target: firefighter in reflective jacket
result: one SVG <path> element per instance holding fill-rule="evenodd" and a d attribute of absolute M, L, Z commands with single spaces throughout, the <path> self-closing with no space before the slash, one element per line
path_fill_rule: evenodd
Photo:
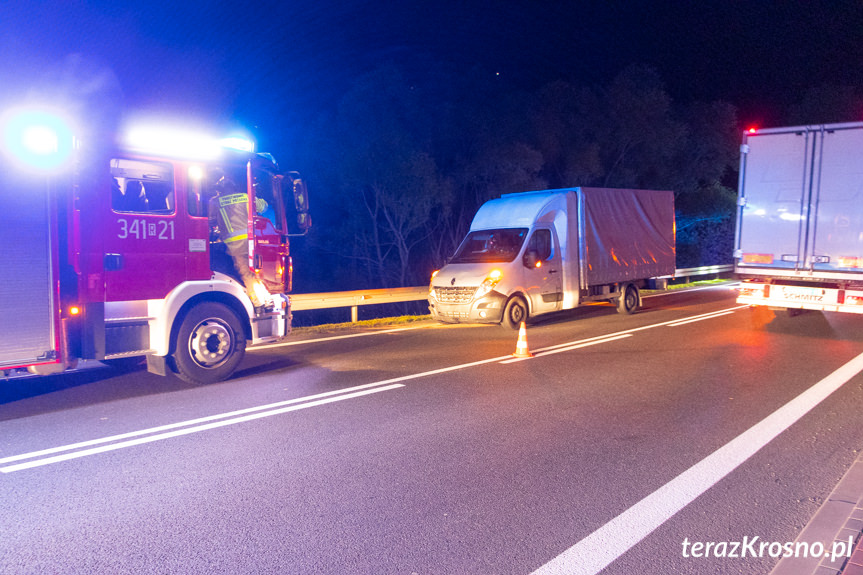
<path fill-rule="evenodd" d="M 246 289 L 247 294 L 255 307 L 266 305 L 269 294 L 250 269 L 248 231 L 248 195 L 240 190 L 234 182 L 227 177 L 223 177 L 214 185 L 217 195 L 211 199 L 209 206 L 209 217 L 211 229 L 217 229 L 219 238 L 224 244 L 233 262 L 233 266 Z M 264 200 L 256 199 L 256 211 L 263 211 L 267 206 Z"/>

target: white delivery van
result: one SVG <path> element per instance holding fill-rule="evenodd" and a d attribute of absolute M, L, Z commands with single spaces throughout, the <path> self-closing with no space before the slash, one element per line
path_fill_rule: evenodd
<path fill-rule="evenodd" d="M 573 188 L 508 194 L 486 202 L 476 214 L 466 237 L 448 263 L 431 277 L 429 307 L 433 317 L 441 322 L 500 323 L 515 328 L 528 318 L 555 311 L 574 308 L 586 302 L 612 301 L 621 313 L 632 314 L 640 305 L 640 292 L 649 278 L 673 275 L 675 267 L 674 193 L 666 191 L 577 187 Z"/>

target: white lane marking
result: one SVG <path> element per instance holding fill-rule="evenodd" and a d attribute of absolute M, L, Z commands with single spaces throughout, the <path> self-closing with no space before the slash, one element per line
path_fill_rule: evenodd
<path fill-rule="evenodd" d="M 708 319 L 732 313 L 735 311 L 750 307 L 746 305 L 734 306 L 735 307 L 697 315 L 689 318 L 683 318 L 652 324 L 618 332 L 550 346 L 534 350 L 535 356 L 540 356 L 549 351 L 564 348 L 564 350 L 575 349 L 589 345 L 594 342 L 599 343 L 610 341 L 624 337 L 639 331 L 678 324 L 682 322 L 698 321 L 701 319 Z M 519 358 L 515 359 L 508 357 L 500 363 L 509 363 L 533 358 Z"/>
<path fill-rule="evenodd" d="M 701 314 L 687 318 L 681 318 L 634 328 L 578 341 L 559 344 L 537 350 L 539 352 L 552 349 L 574 345 L 589 341 L 614 337 L 620 335 L 635 333 L 636 332 L 671 325 L 683 321 L 694 320 L 704 317 L 709 317 L 728 312 L 732 312 L 749 307 L 747 304 L 734 307 Z"/>
<path fill-rule="evenodd" d="M 574 344 L 566 347 L 550 349 L 546 351 L 537 351 L 534 355 L 534 357 L 540 357 L 557 353 L 569 351 L 599 344 L 606 343 L 617 340 L 632 337 L 632 334 L 625 334 L 617 336 Z M 512 358 L 499 362 L 502 364 L 506 364 L 532 359 L 528 357 L 519 357 L 517 358 Z"/>
<path fill-rule="evenodd" d="M 312 401 L 331 396 L 350 393 L 383 385 L 390 382 L 376 382 L 292 399 L 203 417 L 125 433 L 75 443 L 7 457 L 0 458 L 0 465 L 13 462 L 96 445 L 118 441 L 125 439 L 162 432 L 183 427 L 187 427 L 221 419 L 235 417 L 255 412 L 275 409 L 284 406 L 308 401 Z"/>
<path fill-rule="evenodd" d="M 0 458 L 0 465 L 4 464 L 83 448 L 166 431 L 261 411 L 276 409 L 282 406 L 308 401 L 313 405 L 319 405 L 326 402 L 318 402 L 314 400 L 335 395 L 346 394 L 356 396 L 353 392 L 463 369 L 480 365 L 508 360 L 513 361 L 512 357 L 507 355 L 389 379 L 353 387 L 284 401 L 262 406 L 252 407 L 234 411 L 127 433 L 75 443 L 8 457 Z M 537 354 L 542 355 L 555 350 L 566 351 L 623 338 L 634 332 L 686 320 L 683 320 L 672 320 L 615 333 L 547 347 L 537 350 Z M 694 316 L 693 318 L 714 315 L 728 309 Z M 74 458 L 73 457 L 51 458 L 51 463 Z M 17 467 L 12 471 L 19 470 L 18 466 L 0 467 L 0 471 L 5 472 L 12 467 Z M 423 326 L 413 327 L 387 331 L 403 331 L 409 329 L 419 329 Z M 192 429 L 199 431 L 210 429 L 204 425 Z M 118 444 L 126 447 L 138 444 L 133 442 Z M 731 311 L 748 307 L 744 305 L 729 309 Z M 97 450 L 88 450 L 88 454 L 102 452 Z M 165 438 L 175 436 L 165 434 Z M 339 338 L 352 336 L 336 336 Z M 370 332 L 370 334 L 385 332 Z"/>
<path fill-rule="evenodd" d="M 426 328 L 430 326 L 420 326 L 401 328 L 396 328 L 384 330 L 380 330 L 358 333 L 312 339 L 304 340 L 294 340 L 286 342 L 255 346 L 247 348 L 248 352 L 272 348 L 323 342 L 373 335 L 399 332 Z"/>
<path fill-rule="evenodd" d="M 863 354 L 860 354 L 761 421 L 673 479 L 535 571 L 533 575 L 595 575 L 639 542 L 730 473 L 814 408 L 853 377 L 863 371 Z"/>
<path fill-rule="evenodd" d="M 181 429 L 126 441 L 83 450 L 7 466 L 0 467 L 0 472 L 7 473 L 46 465 L 143 444 L 245 422 L 344 400 L 404 387 L 404 384 L 396 384 L 337 396 L 252 414 L 234 418 Z"/>
<path fill-rule="evenodd" d="M 510 356 L 502 356 L 389 379 L 353 387 L 235 411 L 97 439 L 42 450 L 8 457 L 0 459 L 0 464 L 29 459 L 106 443 L 110 445 L 88 449 L 20 464 L 0 467 L 0 472 L 6 473 L 59 462 L 122 448 L 130 447 L 153 441 L 204 431 L 236 423 L 240 423 L 297 410 L 405 386 L 401 382 L 458 370 L 483 364 L 497 362 Z M 119 443 L 110 443 L 133 437 L 139 438 Z M 229 417 L 234 418 L 224 421 L 215 421 Z M 161 433 L 170 429 L 187 428 Z M 306 402 L 299 405 L 291 405 L 299 402 Z"/>
<path fill-rule="evenodd" d="M 664 291 L 664 292 L 645 295 L 642 296 L 642 299 L 672 295 L 697 291 L 717 289 L 733 289 L 733 287 L 738 285 L 741 283 L 736 281 L 727 283 L 719 284 L 712 286 L 708 286 Z"/>
<path fill-rule="evenodd" d="M 440 325 L 421 325 L 412 327 L 396 328 L 343 335 L 304 340 L 295 340 L 284 342 L 248 347 L 246 351 L 250 352 L 267 349 L 331 341 L 373 335 L 391 333 L 427 328 L 440 327 Z M 714 286 L 709 286 L 670 291 L 642 296 L 643 299 L 703 290 L 728 288 L 733 285 L 737 285 L 738 282 L 731 284 L 725 284 Z M 458 327 L 474 327 L 470 324 L 462 324 Z M 459 324 L 454 324 L 446 327 L 454 327 Z"/>
<path fill-rule="evenodd" d="M 671 327 L 675 327 L 692 323 L 705 320 L 711 319 L 719 317 L 733 313 L 732 311 L 727 311 L 725 312 L 717 313 L 709 316 L 692 319 L 685 320 L 674 323 L 668 324 L 670 328 Z"/>

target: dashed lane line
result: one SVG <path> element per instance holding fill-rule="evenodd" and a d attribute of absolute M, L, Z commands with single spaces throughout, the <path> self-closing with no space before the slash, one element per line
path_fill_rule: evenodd
<path fill-rule="evenodd" d="M 191 434 L 289 412 L 403 387 L 403 382 L 491 363 L 508 363 L 525 360 L 507 355 L 416 373 L 334 391 L 248 408 L 121 434 L 0 458 L 0 472 L 7 473 L 37 467 L 180 436 Z M 619 332 L 542 348 L 536 351 L 536 358 L 623 339 L 638 331 L 689 321 L 718 317 L 749 306 L 739 306 L 729 309 L 653 324 Z M 416 327 L 386 331 L 404 331 Z"/>

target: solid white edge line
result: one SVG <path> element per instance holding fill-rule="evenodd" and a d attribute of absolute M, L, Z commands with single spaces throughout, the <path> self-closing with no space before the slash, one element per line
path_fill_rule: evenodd
<path fill-rule="evenodd" d="M 182 429 L 127 441 L 93 448 L 8 466 L 0 467 L 0 472 L 7 473 L 46 465 L 106 452 L 199 432 L 218 428 L 317 406 L 344 400 L 404 387 L 403 383 L 386 386 L 337 396 L 305 403 L 247 415 L 235 418 Z"/>
<path fill-rule="evenodd" d="M 260 411 L 274 409 L 287 405 L 308 401 L 297 408 L 301 408 L 307 405 L 319 405 L 337 400 L 344 395 L 353 398 L 363 393 L 350 393 L 362 390 L 370 390 L 374 392 L 376 388 L 383 386 L 391 386 L 395 383 L 458 370 L 483 364 L 497 362 L 510 356 L 502 356 L 414 374 L 407 375 L 362 385 L 284 401 L 185 421 L 76 443 L 7 457 L 0 459 L 0 464 L 23 460 L 110 442 L 157 433 L 169 430 Z M 322 401 L 313 401 L 322 398 L 334 396 L 339 396 L 334 399 Z M 211 427 L 201 426 L 201 430 L 218 427 L 218 424 Z M 257 419 L 250 415 L 242 421 Z M 292 408 L 278 412 L 292 411 Z M 134 445 L 133 441 L 125 443 Z M 0 468 L 1 472 L 6 468 Z"/>
<path fill-rule="evenodd" d="M 610 334 L 603 335 L 546 347 L 535 350 L 535 354 L 554 349 L 567 347 L 597 340 L 602 340 L 626 334 L 631 334 L 636 332 L 659 327 L 668 326 L 683 321 L 696 320 L 700 318 L 709 318 L 718 314 L 730 313 L 741 309 L 748 308 L 747 304 L 734 307 L 692 316 L 688 318 L 680 318 L 621 331 Z"/>
<path fill-rule="evenodd" d="M 622 339 L 632 337 L 632 334 L 623 334 L 616 336 L 572 345 L 568 347 L 550 349 L 546 351 L 537 351 L 534 355 L 534 357 L 524 357 L 512 358 L 499 362 L 502 364 L 508 364 L 558 353 L 563 352 L 570 351 L 590 346 L 605 343 Z"/>
<path fill-rule="evenodd" d="M 82 448 L 165 431 L 268 409 L 272 409 L 282 406 L 350 392 L 462 369 L 494 362 L 508 363 L 523 360 L 509 356 L 502 356 L 400 377 L 324 393 L 234 411 L 156 427 L 55 447 L 22 454 L 0 458 L 0 465 L 8 463 Z M 549 351 L 559 349 L 566 351 L 590 345 L 594 342 L 601 343 L 625 337 L 634 332 L 684 321 L 678 319 L 623 331 L 608 335 L 597 336 L 583 340 L 551 346 L 537 350 L 536 354 L 543 354 Z M 694 316 L 689 319 L 711 316 L 718 313 L 731 312 L 750 306 L 743 305 L 716 312 L 711 312 Z M 386 331 L 403 331 L 413 329 L 419 329 L 424 326 L 410 327 Z M 353 335 L 369 335 L 385 332 L 381 331 Z M 353 337 L 349 335 L 336 338 Z"/>
<path fill-rule="evenodd" d="M 670 324 L 667 325 L 670 327 L 675 327 L 692 323 L 705 320 L 711 319 L 722 316 L 732 314 L 732 311 L 728 311 L 724 312 L 718 313 L 705 317 L 697 318 L 693 319 L 685 320 Z"/>
<path fill-rule="evenodd" d="M 863 354 L 860 354 L 749 429 L 679 475 L 535 571 L 533 575 L 595 575 L 646 537 L 694 500 L 704 493 L 818 405 L 848 381 L 863 370 Z"/>
<path fill-rule="evenodd" d="M 292 341 L 248 347 L 246 351 L 249 352 L 273 348 L 323 342 L 373 335 L 392 333 L 420 329 L 424 328 L 429 326 L 413 326 L 415 327 L 398 328 L 350 334 L 305 340 L 292 340 Z"/>
<path fill-rule="evenodd" d="M 216 420 L 239 416 L 244 414 L 273 409 L 306 401 L 310 401 L 341 394 L 348 393 L 383 385 L 390 382 L 376 382 L 312 395 L 223 413 L 125 433 L 75 443 L 7 457 L 0 458 L 0 465 L 12 462 L 91 446 L 170 430 L 204 423 Z"/>
<path fill-rule="evenodd" d="M 734 286 L 739 285 L 740 281 L 730 281 L 727 283 L 719 284 L 712 286 L 708 286 L 676 290 L 672 290 L 659 293 L 643 295 L 642 299 L 672 295 L 697 291 L 716 289 L 730 289 Z"/>

